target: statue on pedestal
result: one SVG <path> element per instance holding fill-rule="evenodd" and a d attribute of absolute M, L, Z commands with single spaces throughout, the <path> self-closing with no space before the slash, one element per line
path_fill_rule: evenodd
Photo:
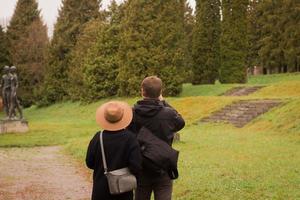
<path fill-rule="evenodd" d="M 18 110 L 19 114 L 19 119 L 22 120 L 23 118 L 22 110 L 17 97 L 18 82 L 18 78 L 16 72 L 16 67 L 14 66 L 13 65 L 10 69 L 11 77 L 10 86 L 11 84 L 10 102 L 9 119 L 15 119 L 16 117 L 16 109 Z"/>
<path fill-rule="evenodd" d="M 22 110 L 18 99 L 17 96 L 18 82 L 18 78 L 16 72 L 16 68 L 17 67 L 13 66 L 10 68 L 6 65 L 3 70 L 4 74 L 2 77 L 1 83 L 0 87 L 2 87 L 2 100 L 4 109 L 6 116 L 4 120 L 0 120 L 0 134 L 9 133 L 24 133 L 29 131 L 28 121 L 24 120 L 23 117 Z M 17 119 L 17 116 L 16 109 L 18 112 L 19 117 Z"/>
<path fill-rule="evenodd" d="M 22 120 L 23 118 L 22 110 L 19 101 L 17 97 L 18 82 L 18 78 L 16 72 L 16 68 L 17 67 L 13 66 L 10 68 L 6 65 L 3 70 L 4 72 L 4 76 L 3 74 L 1 84 L 2 90 L 2 94 L 3 104 L 6 115 L 5 121 L 6 120 L 13 120 L 17 119 L 16 116 L 16 108 L 18 111 L 19 115 L 19 119 Z"/>
<path fill-rule="evenodd" d="M 10 70 L 9 66 L 5 66 L 3 70 L 4 75 L 2 76 L 1 85 L 0 85 L 2 88 L 2 98 L 4 110 L 6 114 L 6 119 L 9 119 L 10 103 L 11 85 L 11 77 Z"/>

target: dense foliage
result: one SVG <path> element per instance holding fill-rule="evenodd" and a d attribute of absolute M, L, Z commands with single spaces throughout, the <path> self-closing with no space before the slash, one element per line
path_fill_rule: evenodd
<path fill-rule="evenodd" d="M 120 59 L 121 64 L 118 79 L 120 84 L 119 95 L 140 95 L 140 84 L 144 77 L 151 75 L 158 75 L 163 81 L 165 85 L 164 95 L 176 95 L 180 93 L 182 88 L 182 84 L 184 77 L 182 76 L 184 60 L 184 10 L 185 2 L 182 0 L 178 1 L 170 0 L 159 1 L 161 0 L 149 1 L 129 0 L 126 7 L 124 20 L 122 26 L 123 30 L 121 36 Z"/>
<path fill-rule="evenodd" d="M 116 95 L 118 90 L 118 83 L 116 80 L 120 63 L 118 53 L 120 41 L 120 28 L 121 18 L 123 14 L 123 6 L 125 5 L 118 6 L 114 0 L 108 12 L 109 22 L 103 23 L 99 30 L 95 44 L 91 48 L 84 60 L 83 67 L 83 85 L 84 89 L 80 96 L 82 100 L 90 102 L 104 97 L 108 97 Z"/>
<path fill-rule="evenodd" d="M 195 25 L 195 16 L 193 12 L 193 8 L 190 6 L 188 2 L 186 2 L 185 5 L 184 21 L 185 39 L 185 43 L 184 62 L 184 70 L 185 82 L 190 82 L 193 75 L 192 69 L 193 61 L 192 55 L 191 52 L 193 44 L 193 33 Z"/>
<path fill-rule="evenodd" d="M 190 7 L 187 0 L 156 0 L 150 1 L 128 0 L 119 5 L 113 0 L 109 10 L 99 11 L 101 0 L 64 0 L 54 30 L 52 41 L 48 45 L 47 30 L 41 19 L 36 0 L 18 0 L 14 14 L 6 33 L 0 27 L 0 65 L 12 64 L 17 66 L 20 76 L 20 95 L 25 106 L 38 102 L 42 105 L 47 105 L 66 99 L 90 102 L 103 98 L 117 95 L 122 96 L 133 96 L 140 95 L 140 82 L 148 75 L 158 75 L 164 82 L 164 95 L 175 96 L 181 92 L 183 82 L 191 82 L 195 84 L 214 84 L 217 79 L 222 83 L 246 83 L 248 74 L 254 66 L 262 67 L 264 73 L 290 72 L 300 71 L 300 2 L 292 0 L 197 0 L 195 11 Z"/>
<path fill-rule="evenodd" d="M 299 28 L 300 24 L 300 2 L 291 0 L 281 0 L 275 1 L 267 0 L 265 1 L 261 1 L 258 8 L 258 17 L 257 15 L 258 24 L 261 30 L 258 43 L 259 45 L 258 54 L 260 59 L 260 63 L 267 71 L 267 73 L 285 72 L 290 71 L 288 72 L 300 71 L 300 32 Z"/>
<path fill-rule="evenodd" d="M 40 95 L 40 86 L 42 83 L 44 75 L 44 67 L 46 63 L 46 51 L 48 43 L 47 28 L 42 21 L 36 0 L 18 0 L 15 11 L 7 31 L 9 46 L 9 50 L 12 64 L 17 67 L 19 75 L 19 95 L 22 101 L 22 105 L 26 107 L 36 102 Z"/>
<path fill-rule="evenodd" d="M 196 21 L 193 38 L 192 54 L 193 66 L 192 70 L 193 74 L 192 84 L 214 84 L 218 76 L 218 72 L 220 64 L 220 36 L 221 32 L 220 5 L 220 0 L 197 0 L 196 15 Z"/>
<path fill-rule="evenodd" d="M 44 88 L 45 92 L 42 104 L 48 104 L 53 103 L 62 99 L 67 96 L 68 78 L 68 69 L 73 66 L 70 66 L 71 55 L 70 54 L 78 39 L 78 36 L 83 29 L 84 28 L 84 24 L 92 19 L 98 18 L 100 17 L 99 8 L 100 3 L 99 0 L 64 0 L 63 5 L 61 9 L 56 23 L 54 29 L 53 37 L 50 45 L 49 52 L 49 58 L 47 67 Z"/>
<path fill-rule="evenodd" d="M 219 79 L 221 83 L 246 83 L 246 67 L 247 45 L 247 17 L 246 13 L 247 13 L 248 0 L 238 0 L 232 1 L 228 0 L 224 0 L 222 3 L 222 12 L 223 18 L 222 25 L 221 48 L 221 58 L 220 75 L 220 79 Z"/>
<path fill-rule="evenodd" d="M 9 65 L 10 64 L 9 59 L 8 45 L 7 40 L 6 33 L 4 32 L 2 27 L 0 25 L 0 68 L 2 71 L 2 67 L 6 65 Z"/>
<path fill-rule="evenodd" d="M 89 51 L 95 44 L 99 35 L 102 30 L 103 26 L 103 22 L 98 19 L 94 19 L 86 23 L 84 28 L 80 35 L 78 36 L 78 40 L 76 44 L 71 53 L 70 67 L 68 70 L 68 81 L 69 83 L 67 88 L 67 92 L 70 99 L 74 101 L 78 100 L 82 100 L 82 98 L 86 93 L 86 88 L 84 84 L 84 70 L 85 70 L 84 66 L 87 55 Z M 98 56 L 96 55 L 94 58 Z"/>

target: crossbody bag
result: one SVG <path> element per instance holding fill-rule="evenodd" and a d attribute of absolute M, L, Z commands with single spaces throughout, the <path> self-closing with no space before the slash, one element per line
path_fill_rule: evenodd
<path fill-rule="evenodd" d="M 108 171 L 105 154 L 104 150 L 103 139 L 103 132 L 100 132 L 100 143 L 102 155 L 103 164 L 104 168 L 104 173 L 107 178 L 110 194 L 115 195 L 120 194 L 134 190 L 137 186 L 137 181 L 135 176 L 130 172 L 129 168 L 123 168 L 111 171 Z"/>

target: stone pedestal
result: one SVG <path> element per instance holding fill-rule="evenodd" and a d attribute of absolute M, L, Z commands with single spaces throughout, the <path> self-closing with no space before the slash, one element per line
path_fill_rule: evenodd
<path fill-rule="evenodd" d="M 0 134 L 9 133 L 25 133 L 30 130 L 29 129 L 28 122 L 25 120 L 0 120 Z"/>

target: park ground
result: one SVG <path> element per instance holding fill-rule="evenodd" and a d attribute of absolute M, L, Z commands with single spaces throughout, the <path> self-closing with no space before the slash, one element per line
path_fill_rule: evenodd
<path fill-rule="evenodd" d="M 179 171 L 181 176 L 175 181 L 173 199 L 178 200 L 264 200 L 295 200 L 300 199 L 300 74 L 294 74 L 272 75 L 251 77 L 247 85 L 262 85 L 267 86 L 248 96 L 230 97 L 218 96 L 232 87 L 240 86 L 236 84 L 224 84 L 194 86 L 186 84 L 180 97 L 167 99 L 183 116 L 187 122 L 184 130 L 180 132 L 182 141 L 175 143 L 174 147 L 180 151 Z M 25 110 L 24 115 L 29 122 L 30 132 L 25 134 L 8 134 L 0 136 L 0 179 L 4 180 L 11 173 L 11 169 L 17 169 L 22 163 L 16 161 L 24 151 L 30 159 L 23 158 L 24 162 L 29 165 L 26 179 L 22 179 L 22 172 L 14 173 L 6 183 L 17 183 L 21 186 L 14 190 L 21 190 L 25 184 L 36 179 L 36 169 L 31 166 L 38 162 L 34 159 L 40 159 L 39 164 L 49 166 L 48 172 L 53 170 L 62 173 L 62 170 L 71 169 L 71 176 L 81 192 L 85 191 L 90 186 L 83 177 L 90 181 L 91 175 L 84 162 L 86 149 L 90 140 L 98 129 L 95 120 L 95 109 L 109 98 L 90 104 L 84 104 L 69 102 L 61 103 L 45 108 L 32 107 Z M 236 100 L 241 99 L 281 99 L 284 103 L 257 118 L 242 128 L 237 128 L 229 124 L 199 123 L 200 119 Z M 43 161 L 42 153 L 53 155 L 53 161 Z M 7 191 L 1 190 L 0 195 L 12 195 L 12 187 L 6 187 Z M 138 98 L 120 98 L 133 105 Z M 63 183 L 63 179 L 67 177 L 62 175 L 58 179 Z M 81 199 L 71 196 L 64 199 Z M 72 163 L 67 166 L 63 163 Z M 56 195 L 54 190 L 51 195 Z M 69 184 L 69 180 L 64 183 Z M 33 153 L 37 151 L 41 153 Z"/>

